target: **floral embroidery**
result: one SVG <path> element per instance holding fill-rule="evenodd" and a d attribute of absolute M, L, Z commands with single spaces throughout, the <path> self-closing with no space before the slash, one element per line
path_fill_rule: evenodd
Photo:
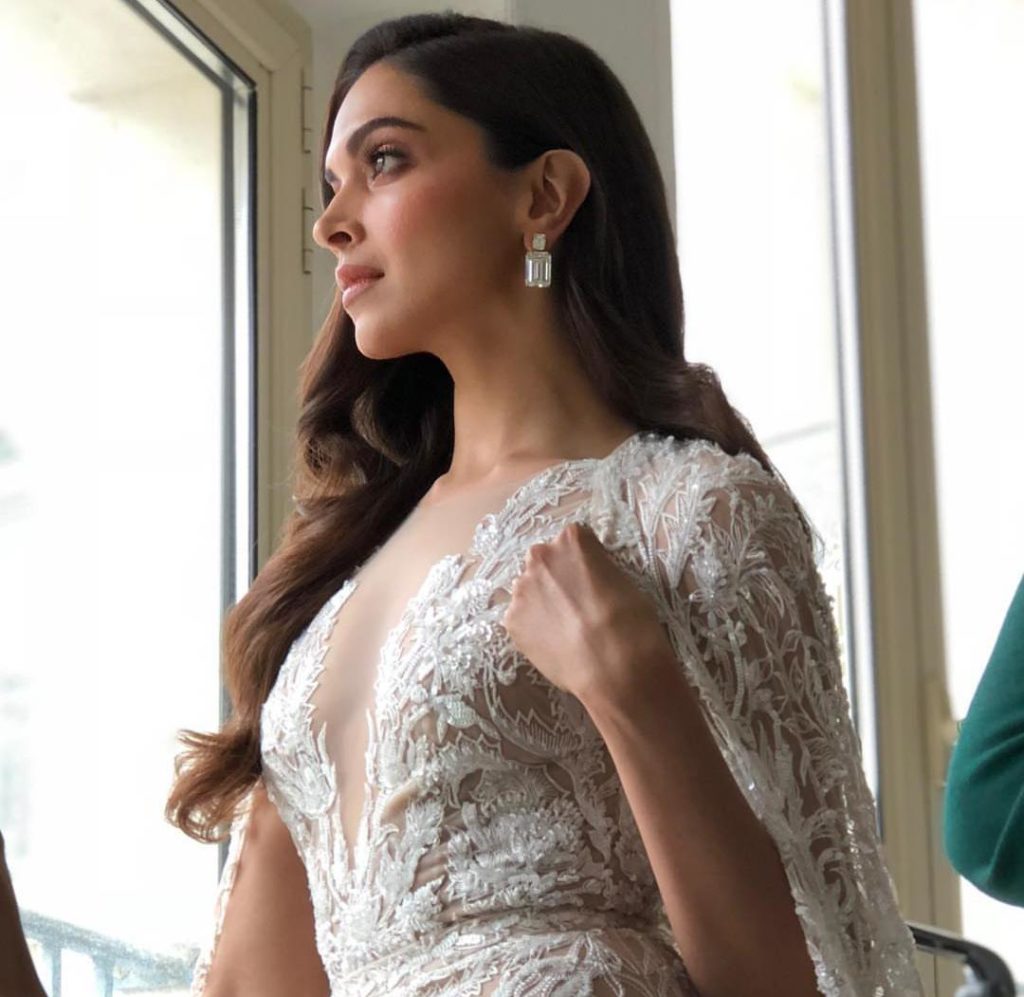
<path fill-rule="evenodd" d="M 306 867 L 316 924 L 316 942 L 335 997 L 573 994 L 661 997 L 695 994 L 672 936 L 636 823 L 606 747 L 579 700 L 549 684 L 511 644 L 500 620 L 529 545 L 555 537 L 570 522 L 588 522 L 616 562 L 653 598 L 661 621 L 737 783 L 777 844 L 824 995 L 921 994 L 910 935 L 901 918 L 877 839 L 874 803 L 866 785 L 840 673 L 831 609 L 796 509 L 783 487 L 748 456 L 729 456 L 712 443 L 641 431 L 606 458 L 562 462 L 530 478 L 476 528 L 469 551 L 437 561 L 381 647 L 367 727 L 366 796 L 351 856 L 341 827 L 336 775 L 321 729 L 314 735 L 310 698 L 323 670 L 326 637 L 358 579 L 348 579 L 292 645 L 262 712 L 261 742 L 266 790 L 289 828 Z M 192 994 L 200 996 L 233 880 L 229 863 L 218 890 L 214 939 L 196 965 Z M 241 817 L 231 839 L 236 850 L 245 831 Z"/>

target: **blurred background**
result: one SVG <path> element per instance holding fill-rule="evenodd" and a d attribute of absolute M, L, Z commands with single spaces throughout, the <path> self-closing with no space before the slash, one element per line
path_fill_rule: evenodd
<path fill-rule="evenodd" d="M 333 258 L 314 247 L 309 230 L 319 211 L 317 144 L 339 59 L 360 31 L 387 17 L 440 7 L 358 0 L 6 0 L 0 7 L 0 108 L 7 138 L 0 148 L 0 667 L 0 825 L 35 963 L 51 995 L 187 994 L 191 966 L 212 925 L 212 902 L 225 849 L 192 842 L 162 819 L 179 728 L 215 729 L 226 707 L 219 671 L 220 622 L 267 556 L 290 501 L 287 472 L 297 370 L 334 295 Z M 947 757 L 1024 566 L 1020 382 L 1024 361 L 1024 128 L 1024 0 L 879 0 L 875 3 L 735 0 L 493 0 L 448 8 L 568 32 L 593 46 L 627 85 L 657 150 L 674 218 L 686 304 L 688 358 L 712 364 L 825 538 L 821 566 L 839 620 L 845 675 L 904 916 L 966 936 L 1000 953 L 1024 988 L 1024 911 L 991 900 L 955 875 L 941 851 L 941 805 Z M 931 993 L 963 993 L 964 975 L 921 957 Z"/>

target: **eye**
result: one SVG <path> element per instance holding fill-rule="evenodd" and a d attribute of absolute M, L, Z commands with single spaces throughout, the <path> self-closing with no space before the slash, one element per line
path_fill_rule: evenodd
<path fill-rule="evenodd" d="M 373 166 L 379 158 L 390 158 L 401 160 L 405 158 L 404 154 L 394 147 L 384 144 L 377 146 L 368 153 L 365 160 Z M 376 177 L 384 170 L 373 170 L 373 176 Z"/>

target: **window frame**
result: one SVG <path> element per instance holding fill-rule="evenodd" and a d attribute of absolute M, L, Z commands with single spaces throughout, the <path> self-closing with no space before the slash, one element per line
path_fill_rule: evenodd
<path fill-rule="evenodd" d="M 946 685 L 936 484 L 931 395 L 923 215 L 917 105 L 916 55 L 911 0 L 885 0 L 877 4 L 840 3 L 846 57 L 857 350 L 859 365 L 860 442 L 863 455 L 867 571 L 879 750 L 880 803 L 886 852 L 905 918 L 960 931 L 959 880 L 944 856 L 941 834 L 943 787 L 951 744 L 951 714 Z"/>
<path fill-rule="evenodd" d="M 307 268 L 309 240 L 301 198 L 311 170 L 310 130 L 305 119 L 312 60 L 311 26 L 279 0 L 165 0 L 256 82 L 254 229 L 256 245 L 254 296 L 256 386 L 255 395 L 255 540 L 254 573 L 258 571 L 273 552 L 279 532 L 291 508 L 290 463 L 298 412 L 296 382 L 298 369 L 312 343 L 311 278 Z"/>

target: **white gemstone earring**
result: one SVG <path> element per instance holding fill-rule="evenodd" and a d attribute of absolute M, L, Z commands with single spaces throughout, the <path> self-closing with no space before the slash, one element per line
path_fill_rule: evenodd
<path fill-rule="evenodd" d="M 549 287 L 551 279 L 551 253 L 545 250 L 546 238 L 545 234 L 533 234 L 532 239 L 532 249 L 525 254 L 525 284 L 529 287 Z"/>

